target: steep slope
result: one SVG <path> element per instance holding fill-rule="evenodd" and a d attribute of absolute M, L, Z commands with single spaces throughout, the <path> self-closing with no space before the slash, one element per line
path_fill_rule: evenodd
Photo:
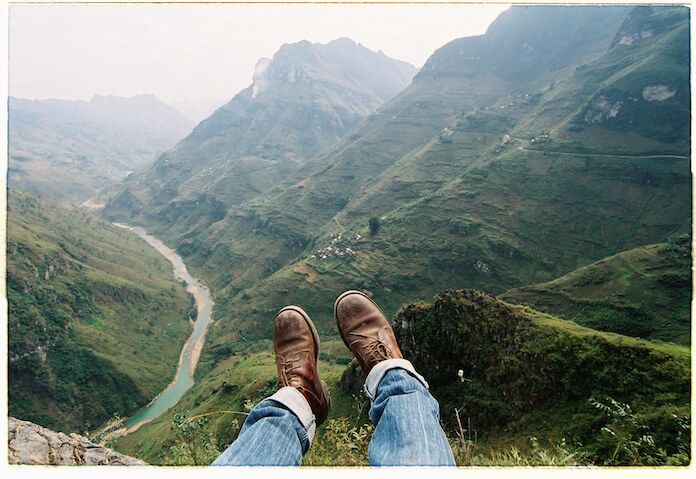
<path fill-rule="evenodd" d="M 270 197 L 229 216 L 202 235 L 182 243 L 190 246 L 192 265 L 203 268 L 216 281 L 220 297 L 219 318 L 240 317 L 243 330 L 267 335 L 271 331 L 262 316 L 288 302 L 329 302 L 346 287 L 359 287 L 372 291 L 388 311 L 394 312 L 400 303 L 429 295 L 449 285 L 474 286 L 497 294 L 515 286 L 548 280 L 624 249 L 665 240 L 673 232 L 687 230 L 690 220 L 690 176 L 687 152 L 676 145 L 625 132 L 625 141 L 634 146 L 629 156 L 620 157 L 587 139 L 588 156 L 579 155 L 571 142 L 558 134 L 538 143 L 516 135 L 515 125 L 548 109 L 547 98 L 568 82 L 576 84 L 578 72 L 544 92 L 518 93 L 451 119 L 423 144 L 357 188 L 341 206 L 332 203 L 353 180 L 349 177 L 368 170 L 377 154 L 353 152 L 342 161 L 280 193 L 282 202 Z M 685 43 L 674 31 L 683 31 L 683 20 L 670 31 L 648 38 L 636 48 L 655 53 L 657 44 L 666 50 Z M 343 246 L 358 252 L 324 259 L 316 252 L 330 246 L 342 231 Z M 582 71 L 595 73 L 596 83 L 601 83 L 601 73 L 592 68 L 617 55 L 613 49 Z M 565 111 L 568 118 L 592 97 L 577 94 Z M 334 332 L 328 309 L 316 311 L 328 334 Z M 374 237 L 368 234 L 368 219 L 381 217 L 382 227 Z M 646 157 L 663 147 L 684 157 Z M 385 108 L 418 87 L 417 82 Z M 229 323 L 229 334 L 238 328 L 237 322 Z M 688 77 L 688 68 L 681 68 L 681 77 Z M 257 281 L 276 269 L 267 281 Z M 217 266 L 230 264 L 224 272 Z M 235 298 L 228 305 L 225 295 Z M 360 233 L 360 241 L 350 239 Z M 277 270 L 287 260 L 290 264 Z"/>
<path fill-rule="evenodd" d="M 151 168 L 130 177 L 112 193 L 104 215 L 110 218 L 125 217 L 146 223 L 157 229 L 171 228 L 178 233 L 198 232 L 212 222 L 221 220 L 227 210 L 268 190 L 313 156 L 333 144 L 375 108 L 404 87 L 412 78 L 416 68 L 371 51 L 347 38 L 343 38 L 324 45 L 305 41 L 282 46 L 272 60 L 262 59 L 257 63 L 253 84 L 197 126 L 192 133 L 175 148 L 160 156 Z"/>
<path fill-rule="evenodd" d="M 428 296 L 447 286 L 474 287 L 496 294 L 521 285 L 547 281 L 617 252 L 643 245 L 666 241 L 673 235 L 691 230 L 691 179 L 688 142 L 658 138 L 643 127 L 622 131 L 600 122 L 579 136 L 567 129 L 531 131 L 529 118 L 564 122 L 595 101 L 594 91 L 621 86 L 624 76 L 613 73 L 631 71 L 649 86 L 657 83 L 654 58 L 665 58 L 675 67 L 672 84 L 688 84 L 689 67 L 680 61 L 688 44 L 688 13 L 683 9 L 655 8 L 650 17 L 659 23 L 666 16 L 671 17 L 670 27 L 631 45 L 616 43 L 603 55 L 543 92 L 519 93 L 450 119 L 448 126 L 354 190 L 342 194 L 352 172 L 368 170 L 364 165 L 353 167 L 360 159 L 368 164 L 376 155 L 346 157 L 322 174 L 311 177 L 263 204 L 259 201 L 245 223 L 231 215 L 197 245 L 209 256 L 191 256 L 214 276 L 214 265 L 226 262 L 234 266 L 220 277 L 221 294 L 237 295 L 228 304 L 223 301 L 218 314 L 239 319 L 217 325 L 231 335 L 239 328 L 262 336 L 272 332 L 262 316 L 288 302 L 329 303 L 343 290 L 352 287 L 370 290 L 388 312 L 394 312 L 400 303 Z M 663 112 L 673 124 L 689 124 L 688 109 L 675 109 L 664 101 Z M 317 309 L 316 314 L 326 334 L 334 333 L 329 309 Z M 558 91 L 569 92 L 582 83 L 589 91 L 577 91 L 552 109 Z M 235 242 L 223 242 L 225 222 L 233 226 Z M 249 248 L 249 270 L 243 244 L 252 237 L 254 249 Z M 382 226 L 372 235 L 368 227 L 371 217 Z M 332 192 L 346 203 L 335 206 L 330 199 Z M 657 129 L 662 128 L 663 114 L 655 121 Z M 611 145 L 624 144 L 618 153 Z M 257 279 L 275 270 L 265 281 Z"/>
<path fill-rule="evenodd" d="M 508 82 L 529 88 L 539 87 L 558 77 L 558 72 L 570 73 L 583 58 L 590 58 L 608 46 L 607 32 L 613 33 L 629 11 L 626 7 L 606 6 L 515 6 L 502 13 L 490 26 L 485 35 L 454 40 L 436 51 L 418 74 L 417 79 L 431 79 L 451 76 L 462 77 L 475 77 L 482 71 L 488 71 Z"/>
<path fill-rule="evenodd" d="M 636 7 L 629 15 L 616 35 L 607 54 L 595 62 L 580 64 L 569 80 L 554 87 L 546 96 L 538 111 L 521 123 L 515 131 L 522 136 L 536 136 L 542 131 L 555 133 L 587 152 L 598 151 L 616 153 L 636 152 L 683 155 L 690 147 L 690 86 L 688 73 L 690 64 L 689 13 L 683 8 Z"/>
<path fill-rule="evenodd" d="M 404 354 L 427 379 L 434 395 L 438 398 L 447 428 L 456 428 L 455 407 L 469 429 L 485 442 L 492 443 L 503 441 L 507 444 L 533 435 L 543 442 L 565 440 L 567 444 L 590 455 L 590 463 L 631 464 L 632 457 L 625 457 L 618 438 L 602 431 L 612 420 L 592 404 L 591 399 L 607 404 L 607 398 L 629 405 L 646 429 L 633 431 L 623 429 L 624 441 L 631 433 L 636 441 L 642 434 L 650 434 L 655 444 L 654 451 L 661 447 L 668 456 L 680 453 L 679 446 L 688 446 L 689 440 L 679 434 L 679 421 L 672 415 L 690 417 L 690 354 L 687 348 L 651 343 L 608 333 L 601 333 L 547 316 L 526 308 L 508 306 L 492 297 L 475 291 L 443 291 L 433 302 L 408 305 L 400 311 L 394 321 L 395 331 Z M 665 464 L 666 457 L 655 457 L 655 464 Z"/>
<path fill-rule="evenodd" d="M 80 431 L 98 426 L 115 415 L 131 415 L 168 385 L 175 373 L 181 348 L 190 329 L 188 319 L 193 302 L 182 286 L 174 280 L 170 264 L 144 241 L 91 215 L 71 206 L 30 193 L 10 189 L 8 201 L 7 261 L 9 413 L 17 417 L 38 422 L 45 426 L 70 431 Z"/>
<path fill-rule="evenodd" d="M 452 73 L 418 75 L 414 83 L 367 118 L 335 146 L 309 161 L 277 186 L 238 208 L 217 211 L 219 215 L 209 220 L 205 210 L 213 208 L 215 203 L 200 201 L 167 217 L 149 218 L 147 224 L 177 247 L 191 267 L 210 280 L 218 295 L 216 314 L 221 318 L 232 316 L 233 307 L 227 305 L 236 297 L 235 308 L 241 307 L 249 327 L 261 320 L 260 312 L 275 309 L 275 305 L 304 293 L 311 297 L 317 291 L 300 278 L 291 285 L 283 285 L 297 266 L 293 260 L 308 258 L 313 250 L 330 244 L 329 234 L 341 231 L 340 225 L 362 235 L 370 215 L 386 213 L 392 205 L 400 205 L 449 181 L 497 138 L 498 130 L 485 131 L 479 136 L 467 135 L 468 145 L 458 150 L 456 144 L 444 145 L 451 156 L 442 159 L 439 136 L 460 115 L 508 99 L 508 95 L 524 95 L 525 90 L 550 75 L 563 75 L 567 68 L 566 63 L 548 64 L 538 77 L 509 81 L 494 73 L 514 55 L 502 53 L 507 42 L 505 35 L 498 35 L 500 55 L 476 70 L 476 75 Z M 573 61 L 579 62 L 598 54 L 609 45 L 629 9 L 621 8 L 576 9 L 539 7 L 511 9 L 512 18 L 523 24 L 512 45 L 522 44 L 530 30 L 559 45 L 569 40 L 579 45 Z M 364 207 L 369 216 L 349 227 L 333 217 L 345 208 L 352 208 L 367 191 L 380 192 L 380 174 L 407 164 L 414 168 L 407 175 L 415 191 L 401 191 L 397 182 L 378 199 L 388 201 L 386 205 L 377 201 Z M 575 26 L 597 21 L 608 29 L 575 32 L 573 36 L 552 26 L 555 21 L 574 22 Z M 271 287 L 253 290 L 254 301 L 247 301 L 251 292 L 245 291 L 284 267 L 288 268 Z M 337 290 L 355 280 L 347 274 L 341 284 L 323 285 L 319 297 L 330 296 Z M 468 62 L 467 58 L 452 60 L 445 47 L 433 55 L 435 63 Z M 453 44 L 478 44 L 480 37 L 457 40 Z M 375 271 L 368 271 L 363 277 L 381 281 Z M 409 297 L 395 297 L 389 302 L 395 306 Z M 123 204 L 137 203 L 137 199 L 123 196 Z M 430 150 L 429 160 L 422 160 L 421 150 Z M 541 26 L 536 19 L 541 11 L 546 19 Z M 111 214 L 115 207 L 110 204 L 104 214 Z M 323 267 L 314 262 L 312 268 Z M 471 131 L 480 131 L 472 124 Z M 403 264 L 393 266 L 403 270 Z"/>
<path fill-rule="evenodd" d="M 650 245 L 623 252 L 581 268 L 551 282 L 526 286 L 508 291 L 499 297 L 506 302 L 529 305 L 534 308 L 597 330 L 608 331 L 626 335 L 675 342 L 689 347 L 691 336 L 691 241 L 689 235 L 684 235 L 669 244 Z"/>
<path fill-rule="evenodd" d="M 163 231 L 195 270 L 210 281 L 217 294 L 216 319 L 201 361 L 201 379 L 181 401 L 191 414 L 235 409 L 247 401 L 261 398 L 274 372 L 270 350 L 274 315 L 285 304 L 299 304 L 312 316 L 323 340 L 336 338 L 331 306 L 337 295 L 350 287 L 367 290 L 390 317 L 404 304 L 424 299 L 447 287 L 474 287 L 497 294 L 522 285 L 547 281 L 620 251 L 667 240 L 691 229 L 689 150 L 677 141 L 657 138 L 641 131 L 611 129 L 601 122 L 582 131 L 571 131 L 569 124 L 605 85 L 612 85 L 614 72 L 643 71 L 651 86 L 652 59 L 642 65 L 639 57 L 667 59 L 677 66 L 684 48 L 685 9 L 653 8 L 644 21 L 672 18 L 668 26 L 630 45 L 614 41 L 629 10 L 623 9 L 613 28 L 603 29 L 603 48 L 578 58 L 576 65 L 561 63 L 552 84 L 544 66 L 538 79 L 515 85 L 482 68 L 475 77 L 448 75 L 417 76 L 412 85 L 376 111 L 333 148 L 311 160 L 278 185 L 199 232 Z M 606 420 L 587 400 L 592 393 L 631 403 L 659 426 L 662 441 L 677 437 L 677 427 L 668 414 L 688 411 L 688 350 L 594 331 L 515 306 L 502 323 L 519 324 L 526 346 L 520 353 L 516 335 L 478 336 L 479 364 L 486 360 L 486 350 L 504 356 L 504 346 L 513 345 L 512 366 L 530 366 L 534 389 L 526 399 L 521 383 L 515 383 L 515 402 L 496 417 L 494 408 L 507 400 L 493 388 L 474 396 L 484 407 L 482 428 L 493 424 L 492 441 L 538 434 L 558 442 L 564 433 L 594 441 L 596 458 L 613 452 L 599 437 Z M 126 451 L 146 451 L 150 459 L 171 442 L 170 416 L 122 440 Z M 449 424 L 453 424 L 452 407 L 461 407 L 458 372 L 448 364 L 439 395 L 448 406 Z M 524 31 L 544 35 L 547 29 L 557 32 L 556 45 L 566 45 L 551 19 L 569 11 L 558 7 Z M 426 340 L 408 349 L 414 355 L 425 349 L 433 359 L 442 351 L 457 351 L 457 336 L 448 337 L 454 344 Z M 220 444 L 228 444 L 235 434 L 233 413 L 212 419 Z M 506 369 L 508 363 L 499 365 L 513 384 L 519 369 Z M 688 64 L 675 69 L 679 82 L 689 75 Z M 484 310 L 481 328 L 496 322 Z M 336 363 L 322 360 L 321 366 L 333 372 Z M 509 430 L 501 423 L 518 413 Z M 544 392 L 545 380 L 553 381 L 554 389 Z M 564 103 L 559 92 L 574 92 Z M 570 135 L 585 133 L 584 144 Z M 429 333 L 447 330 L 446 326 L 434 326 Z M 456 298 L 447 304 L 461 312 Z M 595 356 L 604 362 L 593 372 Z M 562 394 L 580 384 L 565 401 Z M 426 316 L 439 310 L 423 306 Z M 440 368 L 423 363 L 424 372 Z M 524 17 L 528 9 L 510 9 Z M 561 399 L 561 407 L 553 409 L 553 400 Z M 571 365 L 548 364 L 566 359 Z M 580 422 L 573 430 L 574 414 Z M 521 37 L 511 45 L 525 44 Z"/>
<path fill-rule="evenodd" d="M 131 171 L 138 169 L 153 160 L 156 154 L 172 145 L 190 131 L 193 124 L 180 113 L 151 95 L 140 95 L 130 98 L 96 95 L 89 101 L 9 99 L 9 162 L 8 181 L 10 186 L 29 190 L 62 200 L 78 204 L 92 197 L 100 188 L 121 180 Z"/>

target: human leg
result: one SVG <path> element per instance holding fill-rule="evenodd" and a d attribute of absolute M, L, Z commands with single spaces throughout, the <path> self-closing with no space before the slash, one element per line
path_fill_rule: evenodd
<path fill-rule="evenodd" d="M 375 427 L 369 448 L 370 464 L 375 465 L 455 465 L 453 455 L 439 422 L 439 405 L 429 392 L 427 382 L 415 370 L 409 361 L 404 360 L 388 321 L 377 305 L 365 295 L 357 291 L 349 291 L 340 296 L 335 303 L 334 312 L 341 335 L 345 343 L 354 354 L 366 376 L 365 391 L 371 401 L 370 417 Z"/>
<path fill-rule="evenodd" d="M 440 424 L 439 404 L 428 391 L 427 384 L 408 361 L 401 359 L 389 359 L 379 364 L 369 373 L 366 382 L 366 391 L 371 400 L 370 417 L 375 429 L 369 447 L 370 464 L 375 465 L 455 465 L 453 454 Z"/>
<path fill-rule="evenodd" d="M 315 419 L 307 402 L 293 387 L 284 387 L 272 396 L 262 401 L 252 409 L 235 441 L 213 462 L 213 466 L 245 466 L 264 465 L 271 466 L 300 465 L 303 456 L 309 448 L 315 432 Z"/>
<path fill-rule="evenodd" d="M 317 426 L 325 420 L 330 407 L 330 400 L 325 383 L 318 378 L 317 363 L 319 339 L 311 319 L 300 307 L 289 306 L 282 309 L 276 317 L 274 343 L 278 376 L 278 391 L 255 407 L 245 422 L 236 441 L 232 444 L 214 461 L 213 465 L 299 465 L 303 455 L 309 449 Z"/>

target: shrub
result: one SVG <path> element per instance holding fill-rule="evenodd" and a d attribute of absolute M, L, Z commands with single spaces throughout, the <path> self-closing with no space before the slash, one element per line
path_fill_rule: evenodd
<path fill-rule="evenodd" d="M 572 448 L 562 439 L 561 443 L 554 445 L 547 449 L 541 447 L 536 437 L 530 437 L 531 452 L 527 453 L 521 452 L 518 448 L 511 446 L 505 449 L 498 451 L 492 451 L 485 455 L 477 455 L 472 458 L 472 465 L 519 466 L 564 466 L 587 465 L 587 456 L 583 453 Z"/>
<path fill-rule="evenodd" d="M 352 426 L 346 417 L 328 420 L 324 430 L 317 433 L 309 452 L 303 459 L 303 465 L 337 465 L 346 466 L 369 465 L 368 446 L 375 427 L 370 424 L 365 424 L 358 426 Z"/>
<path fill-rule="evenodd" d="M 597 409 L 603 412 L 609 421 L 601 429 L 603 437 L 600 443 L 607 450 L 611 451 L 604 460 L 604 465 L 633 465 L 646 466 L 669 465 L 688 465 L 690 461 L 690 419 L 686 416 L 680 417 L 672 413 L 670 420 L 676 425 L 678 432 L 674 439 L 674 444 L 659 444 L 655 438 L 655 433 L 645 420 L 637 415 L 628 404 L 621 403 L 608 396 L 604 402 L 591 398 L 590 403 Z M 670 447 L 677 450 L 674 454 L 670 454 L 665 450 Z"/>
<path fill-rule="evenodd" d="M 181 410 L 174 413 L 172 420 L 172 424 L 175 434 L 175 445 L 170 447 L 166 460 L 166 464 L 179 465 L 207 465 L 213 462 L 221 453 L 218 449 L 216 440 L 208 429 L 209 421 L 208 417 L 188 418 L 186 410 Z"/>

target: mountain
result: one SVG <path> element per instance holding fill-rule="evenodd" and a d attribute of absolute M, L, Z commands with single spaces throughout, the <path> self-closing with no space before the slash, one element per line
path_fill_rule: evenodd
<path fill-rule="evenodd" d="M 673 242 L 640 247 L 600 260 L 547 283 L 536 284 L 510 290 L 499 297 L 506 302 L 529 305 L 534 308 L 597 330 L 614 332 L 630 336 L 667 341 L 689 346 L 691 338 L 691 239 L 689 234 L 675 238 Z"/>
<path fill-rule="evenodd" d="M 89 101 L 9 99 L 9 160 L 8 181 L 10 186 L 29 190 L 76 204 L 83 202 L 94 195 L 96 191 L 108 184 L 121 180 L 129 173 L 152 161 L 157 153 L 171 146 L 191 130 L 193 124 L 180 113 L 151 95 L 138 95 L 131 98 L 96 95 Z"/>
<path fill-rule="evenodd" d="M 272 333 L 262 316 L 288 302 L 329 303 L 342 291 L 349 288 L 370 290 L 390 314 L 396 311 L 402 303 L 430 296 L 447 287 L 474 287 L 497 295 L 514 287 L 548 281 L 588 264 L 627 249 L 668 240 L 671 235 L 688 232 L 691 224 L 691 179 L 688 133 L 680 126 L 689 123 L 689 107 L 674 106 L 689 97 L 688 82 L 688 13 L 683 9 L 654 8 L 653 21 L 669 20 L 672 27 L 628 45 L 612 42 L 622 23 L 607 35 L 605 53 L 579 63 L 571 75 L 534 91 L 505 94 L 457 114 L 440 111 L 440 124 L 410 113 L 386 130 L 374 127 L 378 119 L 369 119 L 335 147 L 303 167 L 280 186 L 242 209 L 233 211 L 202 234 L 182 238 L 178 246 L 192 266 L 213 280 L 221 300 L 216 313 L 224 320 L 215 326 L 233 336 L 238 328 L 263 337 Z M 638 108 L 656 108 L 655 131 L 629 121 L 634 109 L 622 107 L 607 121 L 577 124 L 608 88 L 637 100 Z M 376 113 L 408 110 L 403 103 L 418 89 L 442 93 L 443 81 L 417 78 L 414 84 Z M 643 89 L 662 84 L 684 95 L 678 100 L 652 101 L 642 96 Z M 448 77 L 450 97 L 473 95 L 464 78 Z M 430 128 L 430 135 L 399 155 L 389 147 L 408 136 L 412 141 Z M 316 310 L 322 333 L 336 334 L 328 309 Z M 657 131 L 671 123 L 675 137 L 661 137 Z M 369 226 L 371 218 L 382 227 L 373 233 Z M 662 75 L 668 68 L 673 70 L 670 79 Z"/>
<path fill-rule="evenodd" d="M 371 51 L 346 37 L 324 44 L 313 44 L 306 41 L 282 46 L 272 59 L 260 59 L 256 67 L 252 84 L 196 127 L 191 134 L 174 148 L 159 156 L 152 167 L 127 179 L 123 184 L 105 195 L 109 200 L 104 216 L 110 218 L 125 217 L 151 225 L 176 223 L 178 229 L 186 233 L 191 229 L 200 229 L 224 217 L 226 211 L 264 192 L 285 178 L 310 158 L 334 143 L 379 105 L 405 86 L 415 73 L 415 67 Z"/>
<path fill-rule="evenodd" d="M 540 87 L 561 75 L 570 73 L 583 58 L 592 57 L 609 46 L 607 34 L 612 35 L 628 12 L 627 7 L 613 6 L 561 6 L 557 7 L 515 6 L 502 13 L 490 26 L 484 35 L 457 39 L 441 47 L 429 58 L 418 75 L 417 79 L 431 79 L 449 77 L 476 77 L 486 72 L 510 84 L 528 88 Z"/>
<path fill-rule="evenodd" d="M 288 177 L 246 204 L 230 209 L 219 197 L 193 197 L 188 201 L 171 202 L 158 211 L 154 205 L 145 209 L 153 213 L 143 217 L 137 190 L 128 189 L 109 203 L 102 214 L 111 219 L 126 218 L 141 221 L 176 247 L 190 265 L 213 282 L 222 300 L 217 309 L 222 318 L 230 313 L 224 303 L 236 296 L 246 310 L 249 323 L 257 323 L 258 311 L 273 309 L 270 304 L 251 311 L 259 303 L 247 301 L 248 289 L 278 271 L 278 282 L 292 284 L 293 294 L 314 294 L 313 287 L 294 280 L 292 270 L 306 268 L 296 263 L 330 244 L 330 234 L 337 234 L 344 228 L 364 236 L 367 219 L 376 214 L 381 216 L 443 186 L 515 124 L 514 113 L 507 125 L 472 125 L 467 127 L 480 135 L 466 134 L 466 144 L 443 144 L 439 139 L 459 116 L 526 94 L 526 109 L 533 107 L 534 86 L 542 80 L 538 77 L 512 82 L 495 74 L 500 65 L 517 56 L 511 52 L 471 69 L 475 75 L 444 71 L 435 75 L 432 65 L 470 62 L 468 58 L 450 58 L 451 45 L 471 44 L 474 49 L 487 35 L 457 40 L 437 51 L 427 63 L 429 74 L 419 73 L 411 85 L 368 117 L 335 146 L 308 161 Z M 534 32 L 554 45 L 576 42 L 574 61 L 579 63 L 606 51 L 630 8 L 523 7 L 510 9 L 510 14 L 526 27 L 517 30 L 513 42 L 498 33 L 500 45 L 490 48 L 502 51 L 505 45 L 517 46 L 526 43 L 528 32 Z M 367 279 L 364 287 L 371 289 L 381 283 L 377 269 L 384 268 L 391 272 L 392 264 L 374 264 L 374 269 L 356 275 Z M 546 65 L 542 77 L 561 77 L 569 71 L 566 60 Z M 146 187 L 166 198 L 167 187 L 162 175 L 151 174 Z M 565 25 L 570 17 L 579 26 L 593 23 L 605 26 L 588 32 L 582 29 L 556 28 L 557 21 Z M 389 294 L 392 311 L 411 293 Z M 382 181 L 381 176 L 399 169 L 406 171 L 395 180 Z M 202 171 L 200 165 L 196 170 L 201 176 L 219 178 L 220 174 Z M 418 227 L 397 233 L 407 237 L 422 229 Z M 264 292 L 262 302 L 283 300 Z M 272 284 L 270 291 L 289 291 L 287 286 Z M 342 220 L 344 214 L 355 219 L 349 228 Z M 327 284 L 326 295 L 342 286 Z M 356 284 L 348 274 L 343 284 Z M 539 14 L 546 15 L 543 25 L 538 25 Z M 392 265 L 394 270 L 404 270 L 402 263 Z M 432 283 L 427 294 L 434 294 L 437 287 Z M 488 30 L 498 32 L 495 21 Z M 372 193 L 372 201 L 366 204 L 367 193 Z M 558 51 L 568 57 L 568 47 Z M 264 170 L 262 178 L 268 181 L 269 175 Z M 311 268 L 323 268 L 314 261 Z"/>
<path fill-rule="evenodd" d="M 411 86 L 372 114 L 336 146 L 306 163 L 287 179 L 248 204 L 222 213 L 208 228 L 202 221 L 189 228 L 207 205 L 202 202 L 168 227 L 162 221 L 149 223 L 184 255 L 190 265 L 212 281 L 220 299 L 216 313 L 221 319 L 243 310 L 247 327 L 256 330 L 263 323 L 260 316 L 285 302 L 320 298 L 329 301 L 344 288 L 356 286 L 373 291 L 392 313 L 415 294 L 427 296 L 451 284 L 475 286 L 494 293 L 567 273 L 578 266 L 617 252 L 636 224 L 637 204 L 655 196 L 657 208 L 678 191 L 659 187 L 667 181 L 688 192 L 688 161 L 666 158 L 662 160 L 605 157 L 604 144 L 597 144 L 586 159 L 577 156 L 576 143 L 555 136 L 538 148 L 555 147 L 565 154 L 529 150 L 538 146 L 530 140 L 544 132 L 520 128 L 530 116 L 549 120 L 555 92 L 568 83 L 577 85 L 580 73 L 600 79 L 602 71 L 583 69 L 540 90 L 516 90 L 489 71 L 479 69 L 480 77 L 437 75 L 432 79 L 418 75 Z M 580 188 L 599 188 L 615 207 L 608 217 L 618 222 L 604 228 L 607 235 L 603 245 L 586 239 L 583 228 L 574 234 L 573 227 L 593 218 L 599 202 Z M 655 35 L 631 46 L 611 44 L 623 20 L 617 13 L 614 30 L 604 30 L 604 51 L 595 52 L 595 63 L 614 55 L 630 69 L 635 57 L 622 56 L 615 48 L 647 51 L 667 37 L 679 46 L 680 37 Z M 511 9 L 524 22 L 532 11 L 549 12 L 545 25 L 562 38 L 551 20 L 576 15 L 578 25 L 598 16 L 609 18 L 604 8 L 538 7 Z M 646 223 L 671 218 L 644 216 L 645 227 L 636 231 L 633 246 L 659 241 L 664 234 L 690 218 L 683 201 L 665 207 L 677 219 L 658 236 Z M 341 231 L 344 244 L 359 233 L 361 243 L 345 244 L 359 254 L 322 260 L 317 252 L 331 245 Z M 630 140 L 632 132 L 627 134 L 635 156 L 662 150 L 683 154 L 674 143 L 642 138 L 640 142 Z M 558 244 L 543 220 L 559 217 L 568 245 Z M 570 117 L 591 97 L 577 91 L 563 111 Z M 610 188 L 606 182 L 622 179 L 606 172 L 617 170 L 630 177 L 620 180 L 633 185 L 629 190 Z M 384 217 L 379 234 L 368 235 L 368 219 Z M 600 138 L 616 138 L 605 129 L 595 128 L 598 132 L 586 142 L 590 146 Z M 336 334 L 327 313 L 321 312 L 327 333 Z M 518 180 L 534 183 L 534 189 L 519 189 Z M 548 185 L 548 169 L 561 168 Z M 558 198 L 581 208 L 572 212 Z M 589 41 L 595 46 L 598 40 L 581 36 L 576 42 Z M 517 215 L 507 214 L 514 205 L 522 206 Z M 501 145 L 506 133 L 518 138 Z M 611 9 L 625 17 L 631 9 Z M 306 281 L 302 271 L 311 272 L 312 282 Z M 578 65 L 592 62 L 584 57 L 578 59 Z M 652 178 L 652 186 L 636 178 Z M 653 238 L 639 237 L 650 230 Z M 548 35 L 540 26 L 538 35 Z M 520 203 L 520 193 L 529 197 Z M 583 176 L 584 171 L 599 178 Z M 230 331 L 238 326 L 229 322 Z M 521 37 L 514 45 L 525 43 Z"/>
<path fill-rule="evenodd" d="M 410 85 L 369 115 L 333 146 L 308 159 L 286 176 L 231 208 L 215 196 L 169 201 L 179 188 L 166 189 L 166 176 L 150 175 L 147 186 L 115 194 L 101 214 L 113 219 L 134 218 L 178 250 L 191 270 L 205 279 L 216 293 L 215 321 L 202 354 L 197 382 L 180 403 L 192 414 L 231 409 L 258 399 L 273 381 L 272 318 L 286 304 L 299 304 L 311 315 L 324 344 L 341 346 L 330 310 L 335 298 L 346 289 L 366 290 L 391 318 L 405 304 L 428 300 L 441 290 L 472 288 L 496 295 L 527 285 L 549 282 L 590 264 L 628 250 L 676 240 L 691 229 L 690 113 L 689 10 L 682 7 L 534 7 L 513 7 L 493 23 L 485 35 L 455 40 L 436 51 Z M 673 403 L 680 414 L 684 411 L 688 353 L 684 348 L 593 331 L 534 312 L 535 321 L 553 320 L 553 329 L 522 328 L 523 337 L 506 335 L 502 346 L 483 334 L 478 349 L 486 350 L 513 344 L 512 365 L 536 367 L 530 379 L 542 392 L 545 379 L 560 385 L 541 401 L 528 403 L 512 411 L 521 414 L 513 433 L 534 433 L 534 428 L 559 441 L 575 413 L 587 419 L 576 438 L 601 442 L 597 434 L 605 423 L 582 408 L 593 394 L 607 394 L 615 382 L 622 386 L 620 400 L 664 419 Z M 152 455 L 172 442 L 169 414 L 120 442 L 126 451 L 146 451 Z M 547 353 L 582 364 L 596 355 L 619 368 L 602 377 L 569 376 L 541 360 Z M 553 428 L 556 410 L 546 415 L 549 403 L 577 384 L 591 386 L 563 402 L 558 429 Z M 220 445 L 234 438 L 234 415 L 214 419 Z M 452 406 L 447 391 L 461 398 L 456 370 L 437 394 Z M 321 363 L 333 381 L 340 355 L 330 346 Z M 426 350 L 431 358 L 453 345 L 434 342 L 439 348 L 413 343 L 408 351 Z M 502 421 L 493 424 L 498 441 L 507 436 Z M 350 409 L 350 395 L 345 394 L 338 415 Z M 624 367 L 634 356 L 640 359 L 630 371 Z M 514 381 L 516 369 L 500 365 Z M 521 385 L 512 399 L 523 402 Z M 482 314 L 483 327 L 496 318 Z M 595 457 L 612 455 L 605 446 Z M 148 200 L 156 190 L 163 202 Z M 423 317 L 433 314 L 433 308 L 423 307 Z M 192 166 L 189 176 L 204 171 Z M 518 324 L 506 314 L 504 323 Z M 639 274 L 625 279 L 639 282 Z"/>
<path fill-rule="evenodd" d="M 10 415 L 64 430 L 82 431 L 97 427 L 117 414 L 122 417 L 133 414 L 167 386 L 175 374 L 181 349 L 190 331 L 189 313 L 194 307 L 182 284 L 174 280 L 170 263 L 140 238 L 73 206 L 31 193 L 10 188 L 8 196 L 7 266 L 8 332 L 8 406 Z"/>

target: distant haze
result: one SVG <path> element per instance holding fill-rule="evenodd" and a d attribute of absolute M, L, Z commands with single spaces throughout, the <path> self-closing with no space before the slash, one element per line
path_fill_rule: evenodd
<path fill-rule="evenodd" d="M 315 4 L 275 5 L 206 4 L 154 5 L 12 5 L 9 9 L 9 84 L 11 97 L 36 99 L 55 98 L 88 100 L 95 94 L 129 96 L 145 93 L 152 94 L 194 116 L 194 110 L 206 115 L 209 108 L 233 97 L 237 92 L 251 84 L 255 63 L 262 57 L 271 58 L 282 44 L 305 40 L 324 43 L 340 37 L 348 37 L 373 50 L 420 67 L 435 50 L 455 38 L 485 33 L 488 26 L 508 5 L 319 5 Z"/>

